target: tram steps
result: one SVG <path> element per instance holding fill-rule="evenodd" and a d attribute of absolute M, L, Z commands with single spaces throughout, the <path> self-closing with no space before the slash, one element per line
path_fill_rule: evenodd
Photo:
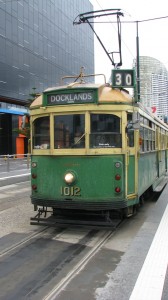
<path fill-rule="evenodd" d="M 160 192 L 168 182 L 168 176 L 166 176 L 166 178 L 165 176 L 161 182 L 159 182 L 159 184 L 152 190 L 155 192 Z"/>

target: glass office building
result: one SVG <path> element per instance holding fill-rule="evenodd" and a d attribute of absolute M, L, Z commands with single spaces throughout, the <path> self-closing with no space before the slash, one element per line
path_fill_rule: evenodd
<path fill-rule="evenodd" d="M 16 144 L 12 143 L 13 137 L 12 129 L 17 122 L 17 115 L 22 115 L 25 113 L 23 107 L 32 92 L 32 88 L 36 88 L 38 94 L 48 87 L 59 85 L 62 76 L 79 74 L 81 66 L 85 66 L 85 73 L 94 73 L 94 38 L 93 33 L 89 26 L 85 24 L 74 26 L 73 22 L 77 15 L 81 13 L 94 10 L 89 0 L 1 0 L 0 3 L 0 128 L 0 144 L 4 146 L 0 148 L 0 154 L 9 153 L 15 153 Z M 5 147 L 5 136 L 8 135 L 9 145 Z M 9 128 L 4 129 L 5 122 Z M 8 110 L 8 103 L 12 108 Z"/>

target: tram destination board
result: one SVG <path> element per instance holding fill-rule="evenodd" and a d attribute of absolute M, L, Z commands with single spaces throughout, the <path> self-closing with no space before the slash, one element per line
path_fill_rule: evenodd
<path fill-rule="evenodd" d="M 93 91 L 88 91 L 84 92 L 64 93 L 56 93 L 48 95 L 47 96 L 47 104 L 50 105 L 74 104 L 91 103 L 95 102 L 95 92 Z"/>
<path fill-rule="evenodd" d="M 112 86 L 114 87 L 118 87 L 133 88 L 135 84 L 135 71 L 132 69 L 115 69 L 113 70 L 112 71 Z"/>

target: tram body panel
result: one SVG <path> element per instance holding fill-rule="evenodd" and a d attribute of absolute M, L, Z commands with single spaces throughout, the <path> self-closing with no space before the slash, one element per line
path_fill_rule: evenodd
<path fill-rule="evenodd" d="M 104 201 L 109 203 L 109 207 L 111 207 L 111 202 L 116 202 L 126 198 L 125 193 L 124 156 L 118 155 L 109 156 L 96 156 L 58 157 L 54 156 L 50 157 L 46 156 L 33 156 L 31 160 L 37 163 L 37 167 L 32 170 L 32 174 L 35 174 L 32 179 L 32 184 L 36 185 L 37 189 L 33 191 L 32 196 L 34 203 L 38 204 L 38 198 L 53 201 L 53 206 L 60 200 L 74 201 L 80 200 L 84 202 L 102 202 Z M 64 182 L 64 177 L 67 172 L 72 172 L 75 176 L 74 184 L 68 185 Z M 116 163 L 120 163 L 120 167 L 115 167 Z M 120 192 L 115 191 L 116 188 L 120 188 Z"/>
<path fill-rule="evenodd" d="M 136 193 L 135 184 L 136 177 L 135 176 L 135 157 L 134 155 L 130 155 L 129 160 L 128 168 L 127 173 L 128 173 L 127 184 L 127 192 L 128 196 L 130 194 L 134 194 Z"/>
<path fill-rule="evenodd" d="M 138 165 L 138 176 L 139 180 L 138 184 L 139 188 L 138 187 L 139 193 L 139 195 L 142 195 L 157 179 L 157 175 L 158 171 L 157 166 L 157 152 L 155 151 L 153 152 L 145 153 L 140 155 Z"/>

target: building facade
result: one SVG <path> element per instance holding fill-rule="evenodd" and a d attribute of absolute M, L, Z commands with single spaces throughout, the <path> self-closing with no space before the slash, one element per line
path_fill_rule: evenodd
<path fill-rule="evenodd" d="M 168 72 L 164 65 L 158 60 L 154 58 L 147 56 L 140 56 L 139 63 L 140 61 L 140 97 L 141 101 L 143 104 L 145 106 L 155 113 L 160 119 L 164 120 L 164 118 L 167 118 L 168 114 Z"/>
<path fill-rule="evenodd" d="M 78 75 L 83 65 L 86 73 L 94 73 L 94 36 L 89 26 L 73 26 L 73 22 L 77 15 L 83 12 L 94 10 L 89 0 L 21 0 L 11 1 L 1 0 L 0 4 L 0 106 L 0 154 L 16 153 L 16 146 L 13 142 L 13 135 L 12 128 L 18 124 L 19 117 L 25 113 L 24 106 L 33 88 L 36 88 L 36 92 L 40 93 L 48 87 L 60 85 L 60 78 L 66 75 Z M 5 145 L 5 136 L 8 137 L 9 143 Z M 4 130 L 5 125 L 9 123 L 9 128 Z"/>

